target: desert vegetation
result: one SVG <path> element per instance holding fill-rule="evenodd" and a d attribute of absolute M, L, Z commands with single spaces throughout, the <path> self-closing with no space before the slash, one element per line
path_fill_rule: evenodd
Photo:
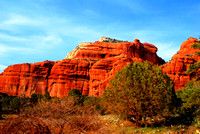
<path fill-rule="evenodd" d="M 192 81 L 182 90 L 175 92 L 172 80 L 165 74 L 162 71 L 158 66 L 154 66 L 148 62 L 138 63 L 140 62 L 136 62 L 128 65 L 116 74 L 115 78 L 110 81 L 110 86 L 104 92 L 102 96 L 98 98 L 84 95 L 77 89 L 73 89 L 69 92 L 67 97 L 59 98 L 55 97 L 51 97 L 47 91 L 44 95 L 38 94 L 32 94 L 30 98 L 22 97 L 9 96 L 5 93 L 1 93 L 1 103 L 0 111 L 2 118 L 0 121 L 0 132 L 4 134 L 19 133 L 98 133 L 168 133 L 176 132 L 191 133 L 198 131 L 200 123 L 200 85 L 199 81 Z"/>
<path fill-rule="evenodd" d="M 125 68 L 120 71 L 111 82 L 111 86 L 106 90 L 102 97 L 103 102 L 106 110 L 110 113 L 115 113 L 119 115 L 124 118 L 136 123 L 136 126 L 140 126 L 147 125 L 149 121 L 153 119 L 153 117 L 160 116 L 157 118 L 161 118 L 165 115 L 166 116 L 173 110 L 176 103 L 176 97 L 175 92 L 173 88 L 173 83 L 169 77 L 165 74 L 163 74 L 161 69 L 157 66 L 153 66 L 148 62 L 140 63 L 136 62 L 129 65 Z"/>

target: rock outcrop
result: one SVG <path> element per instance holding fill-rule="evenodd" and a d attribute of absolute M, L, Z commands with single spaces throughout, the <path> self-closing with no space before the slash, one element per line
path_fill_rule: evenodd
<path fill-rule="evenodd" d="M 45 62 L 41 62 L 30 64 L 29 63 L 19 64 L 14 65 L 7 67 L 1 75 L 0 73 L 0 92 L 2 92 L 6 93 L 10 95 L 26 96 L 30 96 L 33 93 L 39 93 L 44 94 L 45 92 L 48 88 L 48 79 L 52 66 L 53 68 L 54 62 L 50 61 L 43 61 Z"/>
<path fill-rule="evenodd" d="M 189 65 L 199 61 L 200 57 L 194 52 L 199 52 L 199 49 L 190 48 L 192 47 L 190 46 L 199 41 L 195 38 L 189 38 L 188 40 L 184 41 L 180 48 L 180 50 L 172 57 L 171 61 L 167 63 L 156 55 L 157 49 L 154 45 L 147 43 L 141 43 L 137 38 L 132 42 L 122 41 L 105 37 L 103 37 L 98 41 L 94 42 L 82 43 L 75 48 L 73 52 L 69 52 L 65 59 L 55 62 L 51 61 L 47 61 L 35 63 L 28 63 L 12 65 L 5 69 L 3 73 L 0 74 L 0 92 L 6 93 L 10 95 L 25 96 L 30 96 L 34 93 L 39 93 L 44 94 L 48 90 L 51 96 L 56 96 L 61 97 L 66 96 L 71 89 L 76 88 L 80 90 L 82 94 L 86 95 L 95 96 L 101 96 L 103 92 L 108 85 L 109 80 L 113 78 L 117 71 L 122 69 L 125 66 L 130 63 L 137 61 L 141 62 L 147 60 L 154 64 L 161 65 L 160 68 L 171 77 L 175 84 L 175 89 L 177 90 L 183 88 L 185 84 L 189 82 L 193 77 L 194 74 L 189 74 L 185 73 Z"/>
<path fill-rule="evenodd" d="M 147 43 L 142 43 L 137 39 L 134 40 L 134 42 L 127 42 L 108 38 L 104 37 L 99 40 L 93 43 L 82 43 L 73 50 L 73 52 L 69 52 L 65 59 L 56 62 L 48 61 L 30 64 L 19 64 L 10 66 L 4 70 L 4 71 L 0 76 L 0 91 L 12 95 L 24 96 L 29 96 L 33 93 L 39 93 L 44 94 L 47 89 L 51 96 L 56 96 L 61 97 L 66 96 L 71 89 L 76 88 L 80 90 L 83 94 L 93 96 L 100 96 L 107 86 L 110 79 L 114 77 L 115 73 L 120 70 L 129 63 L 136 61 L 141 62 L 147 60 L 154 64 L 160 65 L 166 62 L 156 55 L 157 49 L 154 45 Z"/>
<path fill-rule="evenodd" d="M 198 42 L 199 41 L 195 38 L 190 37 L 188 40 L 184 41 L 181 46 L 179 51 L 174 55 L 168 63 L 166 63 L 163 65 L 161 67 L 163 71 L 164 72 L 168 74 L 174 82 L 175 86 L 175 90 L 178 90 L 183 88 L 190 80 L 194 79 L 194 74 L 190 74 L 186 73 L 186 71 L 191 63 L 192 64 L 193 64 L 200 60 L 200 56 L 199 56 L 196 54 L 195 53 L 199 51 L 199 49 L 195 49 L 191 47 L 193 44 Z"/>

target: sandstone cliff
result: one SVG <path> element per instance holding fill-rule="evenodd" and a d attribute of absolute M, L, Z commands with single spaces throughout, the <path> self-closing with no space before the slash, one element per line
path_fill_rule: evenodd
<path fill-rule="evenodd" d="M 114 39 L 104 37 L 99 40 L 93 43 L 82 43 L 73 50 L 73 52 L 68 53 L 65 59 L 56 62 L 48 61 L 30 64 L 28 63 L 24 64 L 20 64 L 9 66 L 0 76 L 0 92 L 3 92 L 9 94 L 21 96 L 29 96 L 33 93 L 39 93 L 44 94 L 47 89 L 49 91 L 51 96 L 59 96 L 57 97 L 67 96 L 68 92 L 73 88 L 79 89 L 83 94 L 93 96 L 100 96 L 107 86 L 109 80 L 114 77 L 115 73 L 131 62 L 137 61 L 141 62 L 147 60 L 155 64 L 162 65 L 165 61 L 156 55 L 157 49 L 154 45 L 147 43 L 141 43 L 137 38 L 132 42 L 122 41 Z"/>
<path fill-rule="evenodd" d="M 181 46 L 179 51 L 170 59 L 172 60 L 168 62 L 161 66 L 162 70 L 169 75 L 174 82 L 175 86 L 175 90 L 177 90 L 183 88 L 188 82 L 194 78 L 194 74 L 187 74 L 186 71 L 191 63 L 192 64 L 193 64 L 200 60 L 200 56 L 194 53 L 199 51 L 199 49 L 195 49 L 191 47 L 193 44 L 198 42 L 199 41 L 195 38 L 190 37 L 188 40 L 184 41 Z"/>
<path fill-rule="evenodd" d="M 66 96 L 71 89 L 76 88 L 80 90 L 82 94 L 86 95 L 95 96 L 100 96 L 106 88 L 110 79 L 114 78 L 115 73 L 120 70 L 129 63 L 137 61 L 141 62 L 147 60 L 154 64 L 161 65 L 160 68 L 171 77 L 175 84 L 175 89 L 177 90 L 183 88 L 185 84 L 189 82 L 193 78 L 194 74 L 189 74 L 185 73 L 189 65 L 199 61 L 200 57 L 199 55 L 195 54 L 195 52 L 199 52 L 199 49 L 190 48 L 192 47 L 190 46 L 199 41 L 195 38 L 190 38 L 182 43 L 179 51 L 172 58 L 170 62 L 166 63 L 165 64 L 164 60 L 157 56 L 157 49 L 154 45 L 147 43 L 141 43 L 137 38 L 132 42 L 122 41 L 105 37 L 103 37 L 98 41 L 94 42 L 82 43 L 76 47 L 73 51 L 68 53 L 65 59 L 55 62 L 51 61 L 47 61 L 35 63 L 28 63 L 12 65 L 5 69 L 3 73 L 0 74 L 0 92 L 6 93 L 10 95 L 25 96 L 29 96 L 33 93 L 39 93 L 44 94 L 47 89 L 49 91 L 51 96 L 56 96 L 61 97 Z"/>

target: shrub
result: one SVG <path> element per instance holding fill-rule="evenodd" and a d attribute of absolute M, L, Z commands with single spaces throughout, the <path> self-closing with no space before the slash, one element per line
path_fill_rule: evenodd
<path fill-rule="evenodd" d="M 32 104 L 34 104 L 39 103 L 37 102 L 43 98 L 44 97 L 40 94 L 34 94 L 36 93 L 32 94 L 30 100 Z"/>
<path fill-rule="evenodd" d="M 84 133 L 93 131 L 94 132 L 98 132 L 103 126 L 103 122 L 99 119 L 98 114 L 98 112 L 91 112 L 89 108 L 84 106 L 74 105 L 74 99 L 70 97 L 67 97 L 60 99 L 61 98 L 51 99 L 51 101 L 42 101 L 37 104 L 33 107 L 25 110 L 24 113 L 36 118 L 37 118 L 45 122 L 49 129 L 52 133 Z"/>
<path fill-rule="evenodd" d="M 200 44 L 198 43 L 199 44 L 195 43 L 191 45 L 191 48 L 198 49 L 200 48 Z"/>
<path fill-rule="evenodd" d="M 81 94 L 80 90 L 76 89 L 73 89 L 68 93 L 68 97 L 70 97 L 75 100 L 73 101 L 75 102 L 74 105 L 83 105 L 84 101 L 87 96 Z"/>
<path fill-rule="evenodd" d="M 195 56 L 196 55 L 200 56 L 200 52 L 198 51 L 199 52 L 195 52 Z"/>
<path fill-rule="evenodd" d="M 161 69 L 157 66 L 153 66 L 148 62 L 141 63 L 135 62 L 136 63 L 130 64 L 120 71 L 118 73 L 113 80 L 109 81 L 111 86 L 107 88 L 102 95 L 103 105 L 101 105 L 105 108 L 108 113 L 112 113 L 117 114 L 124 118 L 128 119 L 136 123 L 137 126 L 141 125 L 146 124 L 146 118 L 165 114 L 169 112 L 174 108 L 173 105 L 175 102 L 176 98 L 172 80 L 165 74 L 163 74 Z"/>
<path fill-rule="evenodd" d="M 80 97 L 82 95 L 80 91 L 81 90 L 76 89 L 72 89 L 68 94 L 68 96 L 75 97 Z"/>
<path fill-rule="evenodd" d="M 190 64 L 188 68 L 185 73 L 189 74 L 188 73 L 190 74 L 195 73 L 197 73 L 197 72 L 200 67 L 200 61 L 197 62 L 193 64 Z M 198 73 L 197 76 L 198 78 Z"/>
<path fill-rule="evenodd" d="M 17 97 L 13 98 L 10 102 L 10 107 L 12 110 L 13 111 L 19 112 L 20 110 L 21 102 L 19 98 Z"/>
<path fill-rule="evenodd" d="M 0 128 L 1 133 L 4 134 L 22 133 L 27 133 L 31 134 L 42 133 L 50 134 L 51 133 L 49 129 L 45 123 L 41 120 L 40 119 L 25 115 L 18 115 L 20 116 L 8 118 Z"/>
<path fill-rule="evenodd" d="M 186 87 L 182 90 L 177 91 L 177 97 L 181 99 L 182 101 L 182 106 L 179 112 L 182 117 L 184 123 L 188 125 L 190 125 L 195 119 L 200 117 L 200 82 L 198 81 L 192 81 L 188 83 L 187 87 Z"/>
<path fill-rule="evenodd" d="M 45 91 L 45 94 L 43 96 L 43 100 L 48 101 L 52 98 L 51 97 L 48 91 Z"/>

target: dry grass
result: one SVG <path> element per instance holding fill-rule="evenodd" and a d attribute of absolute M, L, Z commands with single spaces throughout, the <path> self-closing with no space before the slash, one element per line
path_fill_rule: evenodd
<path fill-rule="evenodd" d="M 50 133 L 57 134 L 61 134 L 65 133 L 70 134 L 78 134 L 82 133 L 87 134 L 110 134 L 143 133 L 170 133 L 170 134 L 179 132 L 184 134 L 195 133 L 198 127 L 184 128 L 166 128 L 168 127 L 153 128 L 149 127 L 145 128 L 134 128 L 130 122 L 121 120 L 117 117 L 112 115 L 100 116 L 98 112 L 96 112 L 92 106 L 75 106 L 73 99 L 69 98 L 63 99 L 54 99 L 49 102 L 39 102 L 35 107 L 23 109 L 25 111 L 18 115 L 10 115 L 3 120 L 0 120 L 0 134 L 11 134 L 15 133 L 19 134 L 26 133 L 33 134 L 44 133 L 48 134 Z"/>
<path fill-rule="evenodd" d="M 3 134 L 11 134 L 16 133 L 21 134 L 28 133 L 32 134 L 45 133 L 51 133 L 47 125 L 41 120 L 37 118 L 25 115 L 20 115 L 16 117 L 11 117 L 6 119 L 3 123 L 1 121 L 0 132 Z"/>
<path fill-rule="evenodd" d="M 67 98 L 65 99 L 55 99 L 50 102 L 46 102 L 44 101 L 39 103 L 35 107 L 26 109 L 25 108 L 24 112 L 14 117 L 9 117 L 5 120 L 1 121 L 0 132 L 2 132 L 2 134 L 21 133 L 29 133 L 33 134 L 40 133 L 53 133 L 57 134 L 66 133 L 71 133 L 75 134 L 84 133 L 102 133 L 102 130 L 104 134 L 108 130 L 105 126 L 103 121 L 99 118 L 98 113 L 92 110 L 94 108 L 91 108 L 83 106 L 75 106 L 74 103 L 73 99 Z"/>

